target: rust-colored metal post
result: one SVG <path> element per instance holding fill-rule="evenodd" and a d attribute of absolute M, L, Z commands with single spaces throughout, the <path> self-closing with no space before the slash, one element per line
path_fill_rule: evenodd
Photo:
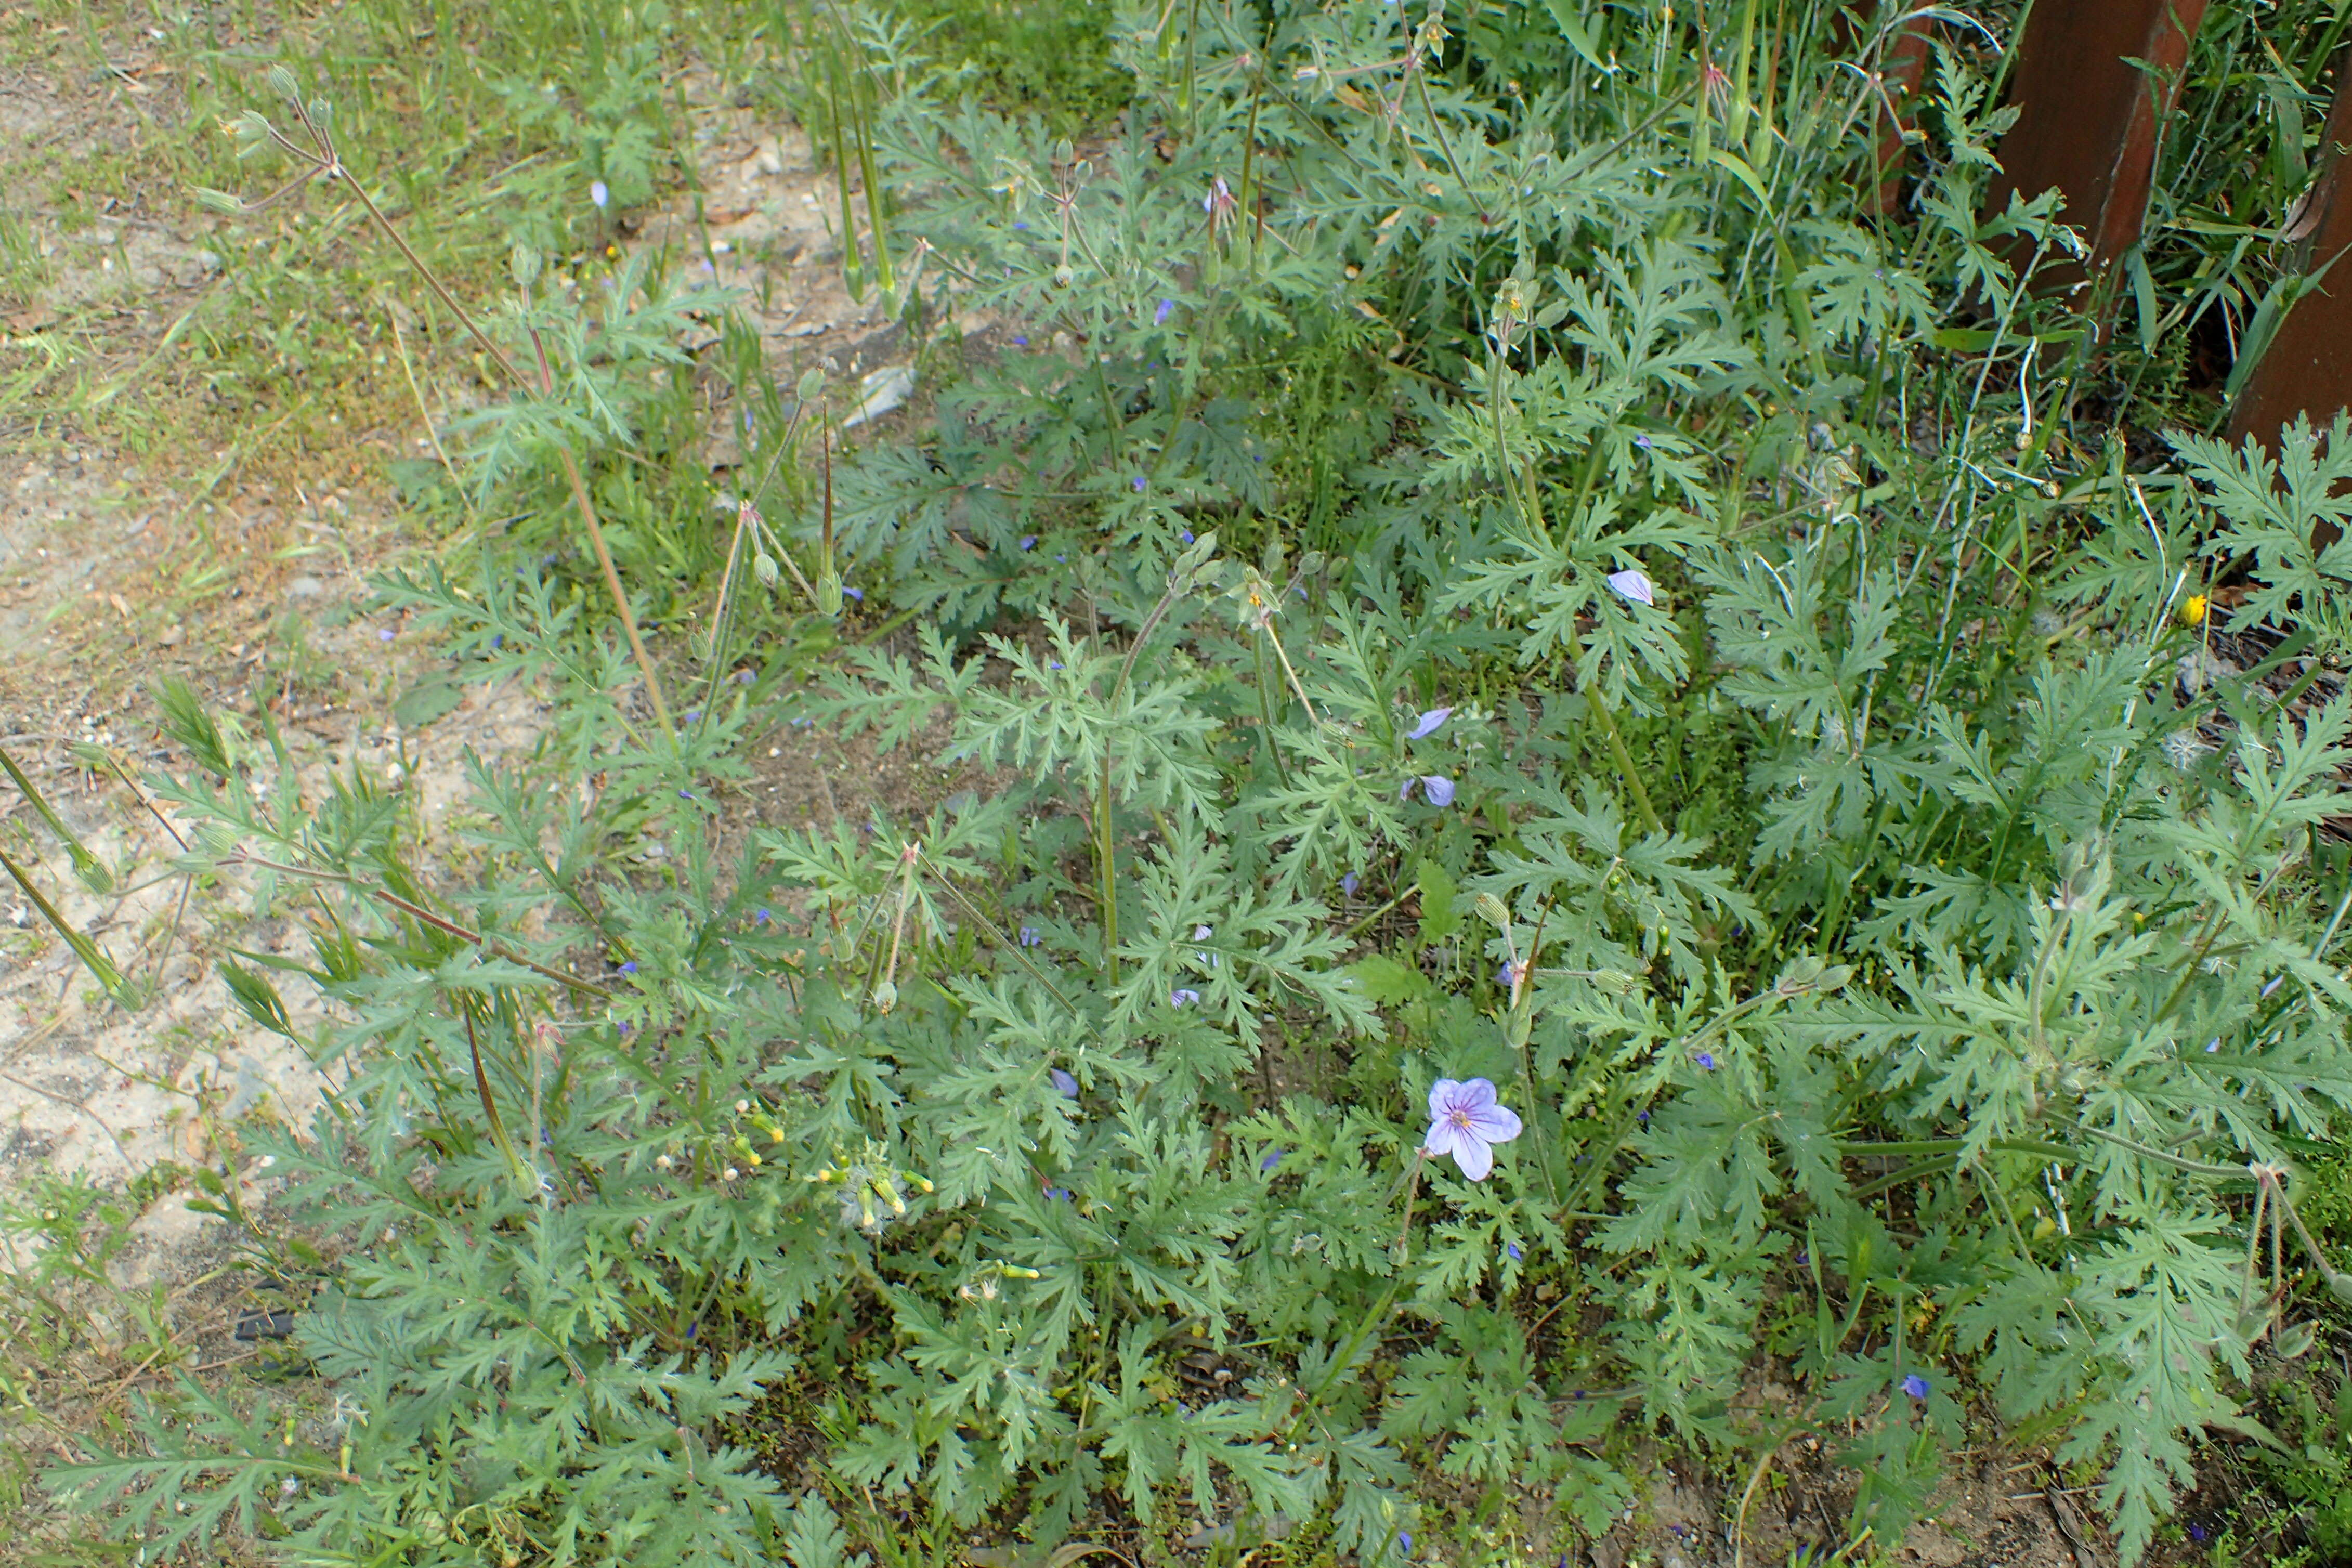
<path fill-rule="evenodd" d="M 2291 219 L 2291 226 L 2304 230 L 2295 267 L 2305 272 L 2335 262 L 2315 289 L 2293 304 L 2241 388 L 2231 410 L 2229 435 L 2234 444 L 2252 435 L 2268 444 L 2299 414 L 2308 413 L 2315 425 L 2326 426 L 2338 410 L 2352 405 L 2352 179 L 2348 179 L 2343 153 L 2352 145 L 2352 51 L 2336 61 L 2337 84 L 2318 152 L 2316 178 L 2302 211 Z"/>
<path fill-rule="evenodd" d="M 2172 105 L 2207 0 L 2034 0 L 2020 47 L 2008 100 L 2021 114 L 1998 148 L 2003 172 L 1987 195 L 1987 216 L 2005 212 L 2013 191 L 2030 197 L 2053 186 L 2064 194 L 2063 220 L 2083 229 L 2090 248 L 2087 269 L 2094 272 L 2137 242 L 2147 205 L 2162 121 Z M 2067 269 L 2058 268 L 2051 281 L 2063 282 Z"/>

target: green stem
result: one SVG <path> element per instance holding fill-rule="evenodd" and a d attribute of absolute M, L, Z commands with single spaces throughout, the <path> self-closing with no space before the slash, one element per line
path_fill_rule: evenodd
<path fill-rule="evenodd" d="M 1638 812 L 1651 832 L 1662 835 L 1666 831 L 1653 804 L 1641 776 L 1614 721 L 1608 705 L 1597 681 L 1587 686 L 1584 693 L 1589 709 L 1601 730 L 1623 780 L 1632 794 Z"/>

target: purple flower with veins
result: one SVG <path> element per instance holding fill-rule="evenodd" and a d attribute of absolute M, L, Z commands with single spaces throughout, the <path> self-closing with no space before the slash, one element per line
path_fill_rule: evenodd
<path fill-rule="evenodd" d="M 1178 988 L 1171 991 L 1171 1006 L 1181 1008 L 1198 1003 L 1201 999 L 1201 993 L 1195 988 Z"/>
<path fill-rule="evenodd" d="M 1406 733 L 1406 738 L 1412 740 L 1423 738 L 1433 733 L 1443 725 L 1454 710 L 1451 706 L 1444 706 L 1422 712 L 1416 722 Z"/>
<path fill-rule="evenodd" d="M 1024 925 L 1019 928 L 1017 934 L 1019 944 L 1024 947 L 1034 947 L 1039 945 L 1042 939 L 1036 927 Z"/>
<path fill-rule="evenodd" d="M 1465 1177 L 1482 1182 L 1493 1166 L 1492 1145 L 1517 1139 L 1523 1130 L 1519 1117 L 1497 1103 L 1496 1087 L 1482 1077 L 1463 1082 L 1442 1079 L 1432 1086 L 1427 1101 L 1432 1121 L 1422 1147 L 1433 1157 L 1453 1156 Z"/>
<path fill-rule="evenodd" d="M 1421 780 L 1426 798 L 1431 805 L 1440 808 L 1449 807 L 1454 799 L 1456 787 L 1452 778 L 1440 775 L 1425 775 Z"/>
<path fill-rule="evenodd" d="M 1900 1391 L 1913 1399 L 1924 1401 L 1930 1394 L 1930 1384 L 1922 1375 L 1914 1373 L 1906 1376 L 1898 1384 Z"/>
<path fill-rule="evenodd" d="M 1637 569 L 1628 569 L 1610 575 L 1607 580 L 1609 587 L 1625 601 L 1649 606 L 1654 604 L 1654 586 L 1644 573 Z"/>
<path fill-rule="evenodd" d="M 1075 1100 L 1079 1097 L 1079 1085 L 1071 1074 L 1059 1068 L 1049 1068 L 1049 1077 L 1056 1089 L 1066 1098 Z"/>

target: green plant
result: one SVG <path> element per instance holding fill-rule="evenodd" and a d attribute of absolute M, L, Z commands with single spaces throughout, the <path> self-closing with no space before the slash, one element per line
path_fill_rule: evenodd
<path fill-rule="evenodd" d="M 484 417 L 467 468 L 479 506 L 541 489 L 551 458 L 593 539 L 620 636 L 538 558 L 483 537 L 478 572 L 421 565 L 380 584 L 472 677 L 526 675 L 558 699 L 535 758 L 476 766 L 467 864 L 415 864 L 409 802 L 358 771 L 320 803 L 291 802 L 195 703 L 163 704 L 193 771 L 150 785 L 199 827 L 178 868 L 308 920 L 314 952 L 224 971 L 239 1007 L 342 1073 L 316 1124 L 257 1132 L 330 1266 L 299 1330 L 316 1394 L 184 1384 L 121 1445 L 47 1478 L 163 1552 L 236 1527 L 310 1560 L 832 1563 L 983 1530 L 1056 1549 L 1118 1528 L 1160 1552 L 1201 1530 L 1307 1521 L 1319 1548 L 1382 1563 L 1539 1492 L 1548 1532 L 1599 1531 L 1636 1484 L 1585 1445 L 1624 1420 L 1753 1469 L 1797 1422 L 1834 1436 L 1859 1479 L 1849 1538 L 1897 1536 L 1988 1409 L 2086 1470 L 2135 1557 L 2189 1478 L 2200 1431 L 2235 1421 L 2256 1345 L 2308 1346 L 2307 1297 L 2347 1294 L 2300 1162 L 2342 1131 L 2347 859 L 2330 841 L 2352 716 L 2318 659 L 2340 649 L 2341 544 L 2314 554 L 2313 524 L 2340 516 L 2350 426 L 2293 434 L 2279 462 L 2185 433 L 2151 466 L 2076 411 L 2147 366 L 2036 276 L 2075 248 L 2048 195 L 1979 216 L 2000 132 L 1991 49 L 1937 41 L 1913 211 L 1899 224 L 1855 209 L 1875 180 L 1875 100 L 1835 52 L 1832 7 L 1740 1 L 1685 16 L 1526 6 L 1465 23 L 1386 7 L 1136 8 L 1115 29 L 1134 109 L 1097 149 L 964 100 L 887 18 L 826 17 L 832 143 L 876 205 L 842 262 L 919 330 L 946 290 L 1024 329 L 905 438 L 849 448 L 813 379 L 761 436 L 773 474 L 740 498 L 730 544 L 663 567 L 719 577 L 709 637 L 662 648 L 704 699 L 673 734 L 647 729 L 622 690 L 634 666 L 667 727 L 629 590 L 665 546 L 607 549 L 684 306 L 632 270 L 598 323 L 527 292 L 484 349 L 548 367 Z M 987 770 L 992 794 L 898 801 L 867 818 L 726 831 L 746 735 L 796 719 L 846 744 Z M 744 669 L 743 615 L 840 621 L 844 594 L 916 625 Z M 1801 1392 L 1768 1429 L 1737 1398 L 1766 1324 Z M 299 974 L 334 1008 L 304 1032 L 275 987 Z M 2217 661 L 2219 586 L 2250 668 Z M 805 1468 L 771 1457 L 810 1430 L 823 1446 Z"/>

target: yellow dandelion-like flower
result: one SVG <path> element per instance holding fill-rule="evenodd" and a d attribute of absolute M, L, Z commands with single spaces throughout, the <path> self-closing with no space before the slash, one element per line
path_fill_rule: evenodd
<path fill-rule="evenodd" d="M 2209 609 L 2209 600 L 2204 595 L 2193 595 L 2184 601 L 2179 607 L 2179 614 L 2183 623 L 2191 626 L 2202 625 L 2206 620 Z"/>

